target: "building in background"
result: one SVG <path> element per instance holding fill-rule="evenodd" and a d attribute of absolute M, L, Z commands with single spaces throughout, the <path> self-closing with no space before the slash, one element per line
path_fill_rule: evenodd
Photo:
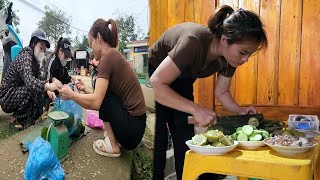
<path fill-rule="evenodd" d="M 145 83 L 146 81 L 147 74 L 148 70 L 148 39 L 143 39 L 145 40 L 130 41 L 132 42 L 127 43 L 126 56 L 131 66 L 134 70 L 137 75 L 140 82 L 141 83 Z"/>

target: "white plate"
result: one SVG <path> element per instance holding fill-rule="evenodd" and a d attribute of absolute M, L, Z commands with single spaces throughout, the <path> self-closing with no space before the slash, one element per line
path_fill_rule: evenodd
<path fill-rule="evenodd" d="M 288 155 L 292 155 L 301 154 L 306 152 L 310 149 L 316 146 L 318 144 L 316 143 L 315 145 L 306 147 L 298 147 L 286 146 L 272 145 L 268 143 L 265 142 L 267 139 L 263 141 L 266 145 L 270 147 L 275 151 L 281 154 Z"/>
<path fill-rule="evenodd" d="M 230 146 L 217 147 L 209 146 L 202 146 L 194 145 L 192 144 L 192 140 L 188 140 L 187 142 L 186 140 L 186 144 L 189 148 L 191 150 L 199 154 L 206 155 L 222 155 L 227 153 L 233 150 L 237 147 L 238 143 L 237 141 L 234 141 L 234 144 Z"/>
<path fill-rule="evenodd" d="M 238 141 L 239 145 L 238 146 L 243 149 L 251 150 L 259 148 L 265 146 L 265 143 L 262 141 Z"/>

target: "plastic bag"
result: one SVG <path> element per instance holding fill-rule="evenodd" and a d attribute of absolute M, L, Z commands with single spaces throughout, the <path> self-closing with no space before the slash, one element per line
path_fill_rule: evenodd
<path fill-rule="evenodd" d="M 91 110 L 87 110 L 86 117 L 86 125 L 92 128 L 104 129 L 104 123 L 100 118 L 99 120 L 98 112 L 96 111 Z"/>
<path fill-rule="evenodd" d="M 55 154 L 53 149 L 49 143 L 40 137 L 39 137 L 32 143 L 27 143 L 26 147 L 29 149 L 29 154 L 25 168 L 24 177 L 25 180 L 45 179 L 52 180 L 63 180 L 64 178 L 64 172 L 61 166 L 60 162 Z"/>
<path fill-rule="evenodd" d="M 66 127 L 67 127 L 69 136 L 73 134 L 77 129 L 79 125 L 82 121 L 82 107 L 78 104 L 75 102 L 71 100 L 62 100 L 58 97 L 55 101 L 55 105 L 53 109 L 54 110 L 62 111 L 67 113 L 69 115 L 69 119 L 68 120 L 63 122 Z"/>

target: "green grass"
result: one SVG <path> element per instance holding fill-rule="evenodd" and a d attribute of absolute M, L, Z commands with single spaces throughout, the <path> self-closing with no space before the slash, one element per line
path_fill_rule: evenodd
<path fill-rule="evenodd" d="M 133 151 L 133 164 L 132 169 L 131 180 L 151 180 L 152 178 L 153 171 L 152 170 L 152 149 L 147 148 L 147 144 L 144 145 L 146 146 L 141 146 L 137 148 Z M 153 137 L 152 133 L 149 128 L 146 128 L 145 131 L 144 135 L 144 139 L 149 141 L 152 142 L 153 142 Z"/>
<path fill-rule="evenodd" d="M 139 147 L 133 151 L 133 164 L 132 169 L 131 180 L 151 180 L 152 178 L 153 171 L 152 170 L 152 160 L 150 156 L 147 154 L 150 154 L 147 149 L 143 148 L 144 147 Z"/>
<path fill-rule="evenodd" d="M 0 127 L 0 141 L 8 138 L 17 133 L 19 131 L 11 129 L 9 125 L 5 125 L 5 126 Z"/>

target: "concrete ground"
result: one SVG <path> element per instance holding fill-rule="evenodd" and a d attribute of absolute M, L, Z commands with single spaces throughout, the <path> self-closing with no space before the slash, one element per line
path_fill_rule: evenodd
<path fill-rule="evenodd" d="M 77 142 L 71 145 L 69 154 L 69 158 L 65 160 L 62 164 L 65 174 L 66 179 L 81 179 L 122 180 L 130 179 L 132 164 L 132 152 L 122 150 L 122 156 L 119 158 L 110 158 L 101 156 L 95 153 L 92 147 L 93 141 L 103 137 L 103 131 L 94 130 Z M 23 175 L 28 153 L 22 153 L 19 143 L 20 139 L 34 129 L 34 127 L 17 133 L 9 138 L 4 138 L 4 140 L 0 140 L 0 155 L 1 159 L 0 164 L 0 179 L 23 179 Z M 1 111 L 0 112 L 0 131 L 7 131 L 8 127 L 8 120 L 11 116 Z M 145 98 L 152 108 L 153 100 L 148 99 L 152 94 L 152 89 L 142 86 L 147 95 Z M 76 78 L 80 78 L 88 85 L 92 84 L 90 77 L 76 76 Z M 154 122 L 148 122 L 148 126 L 152 126 L 151 130 L 153 131 Z M 154 118 L 148 118 L 148 121 L 154 121 Z M 1 77 L 1 71 L 0 73 L 0 79 Z"/>

